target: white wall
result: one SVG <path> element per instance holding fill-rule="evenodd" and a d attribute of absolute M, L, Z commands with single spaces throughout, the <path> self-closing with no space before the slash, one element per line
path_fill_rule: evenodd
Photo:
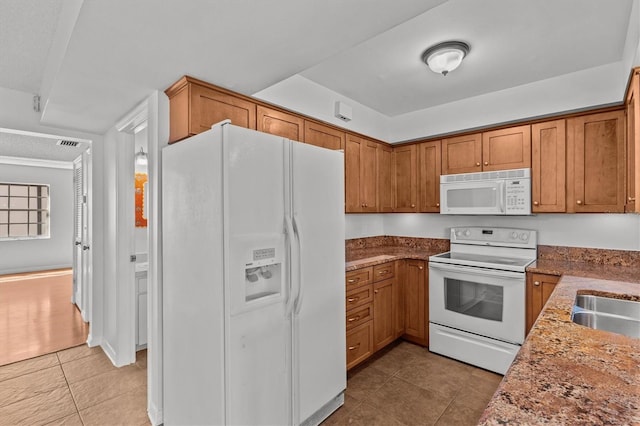
<path fill-rule="evenodd" d="M 364 134 L 373 138 L 389 141 L 390 118 L 374 110 L 299 75 L 295 75 L 252 95 L 257 98 L 273 104 L 279 105 L 290 110 L 339 126 L 343 128 Z M 336 101 L 342 101 L 353 108 L 353 119 L 348 122 L 342 121 L 334 116 Z"/>
<path fill-rule="evenodd" d="M 538 243 L 542 245 L 550 245 L 630 250 L 640 251 L 640 215 L 630 214 L 545 214 L 523 217 L 477 216 L 453 216 L 433 214 L 406 214 L 346 215 L 346 238 L 358 238 L 379 235 L 408 236 L 426 238 L 449 238 L 448 229 L 453 226 L 486 226 L 517 227 L 527 229 L 534 229 L 538 231 Z"/>
<path fill-rule="evenodd" d="M 0 182 L 50 184 L 50 238 L 44 239 L 22 240 L 0 241 L 0 274 L 33 271 L 71 267 L 73 262 L 73 225 L 74 209 L 73 172 L 72 168 L 66 169 L 32 166 L 1 164 L 0 169 Z"/>

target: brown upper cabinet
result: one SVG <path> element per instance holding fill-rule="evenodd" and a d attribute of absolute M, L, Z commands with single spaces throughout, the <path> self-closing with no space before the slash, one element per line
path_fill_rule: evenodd
<path fill-rule="evenodd" d="M 482 133 L 482 149 L 483 171 L 505 170 L 531 167 L 531 129 L 529 125 L 522 125 L 524 126 L 511 127 Z"/>
<path fill-rule="evenodd" d="M 378 195 L 377 180 L 378 176 L 377 163 L 377 159 L 378 143 L 348 133 L 346 137 L 345 158 L 345 198 L 346 202 L 345 211 L 350 213 L 355 212 L 374 212 L 378 211 Z"/>
<path fill-rule="evenodd" d="M 257 123 L 256 130 L 280 136 L 295 141 L 304 141 L 304 119 L 298 116 L 273 109 L 261 105 L 257 105 Z"/>
<path fill-rule="evenodd" d="M 626 167 L 625 152 L 625 139 L 624 110 L 575 117 L 567 120 L 567 212 L 623 212 L 625 204 L 625 171 Z"/>
<path fill-rule="evenodd" d="M 442 174 L 452 174 L 524 168 L 531 167 L 531 130 L 529 125 L 524 125 L 479 133 L 449 138 L 442 140 Z"/>
<path fill-rule="evenodd" d="M 629 88 L 627 94 L 625 106 L 627 130 L 627 190 L 625 202 L 625 212 L 633 212 L 640 213 L 640 116 L 640 67 L 633 70 Z"/>
<path fill-rule="evenodd" d="M 377 180 L 379 212 L 392 212 L 394 203 L 394 184 L 393 177 L 394 171 L 393 167 L 394 161 L 394 151 L 392 147 L 385 144 L 379 144 L 377 151 L 377 164 L 378 176 Z"/>
<path fill-rule="evenodd" d="M 394 166 L 393 170 L 394 188 L 394 212 L 417 212 L 417 151 L 415 143 L 410 145 L 394 147 Z"/>
<path fill-rule="evenodd" d="M 566 212 L 566 132 L 565 119 L 546 122 L 531 125 L 532 139 L 532 163 L 531 167 L 532 179 L 532 213 L 555 212 Z"/>
<path fill-rule="evenodd" d="M 308 120 L 305 120 L 304 125 L 304 142 L 313 145 L 329 149 L 336 150 L 345 149 L 345 132 L 325 125 Z"/>
<path fill-rule="evenodd" d="M 432 141 L 417 144 L 418 154 L 418 200 L 420 212 L 440 212 L 440 185 L 441 163 L 441 141 Z"/>
<path fill-rule="evenodd" d="M 475 134 L 453 137 L 442 140 L 442 174 L 454 174 L 476 172 L 482 171 L 482 135 L 479 133 Z"/>
<path fill-rule="evenodd" d="M 185 76 L 165 91 L 170 101 L 170 133 L 169 142 L 171 143 L 210 129 L 212 125 L 229 118 L 234 125 L 252 129 L 256 129 L 256 104 L 233 93 L 190 77 Z"/>

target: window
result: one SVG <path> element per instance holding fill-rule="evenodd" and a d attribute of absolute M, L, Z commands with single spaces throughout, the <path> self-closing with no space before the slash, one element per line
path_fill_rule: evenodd
<path fill-rule="evenodd" d="M 49 185 L 35 184 L 0 183 L 0 239 L 16 239 L 49 238 Z"/>

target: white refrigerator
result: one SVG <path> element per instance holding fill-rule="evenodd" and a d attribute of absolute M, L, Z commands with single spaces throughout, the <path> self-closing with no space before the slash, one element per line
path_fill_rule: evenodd
<path fill-rule="evenodd" d="M 163 327 L 163 412 L 165 425 L 210 424 L 258 425 L 318 424 L 342 404 L 346 386 L 344 212 L 344 159 L 341 153 L 242 128 L 223 122 L 210 130 L 165 148 L 162 155 Z"/>

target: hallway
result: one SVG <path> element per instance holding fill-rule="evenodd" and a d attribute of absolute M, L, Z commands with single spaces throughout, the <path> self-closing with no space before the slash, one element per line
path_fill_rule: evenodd
<path fill-rule="evenodd" d="M 79 311 L 71 302 L 73 277 L 71 268 L 50 271 L 0 276 L 0 366 L 61 350 L 85 343 L 88 335 L 89 325 L 83 322 Z"/>

